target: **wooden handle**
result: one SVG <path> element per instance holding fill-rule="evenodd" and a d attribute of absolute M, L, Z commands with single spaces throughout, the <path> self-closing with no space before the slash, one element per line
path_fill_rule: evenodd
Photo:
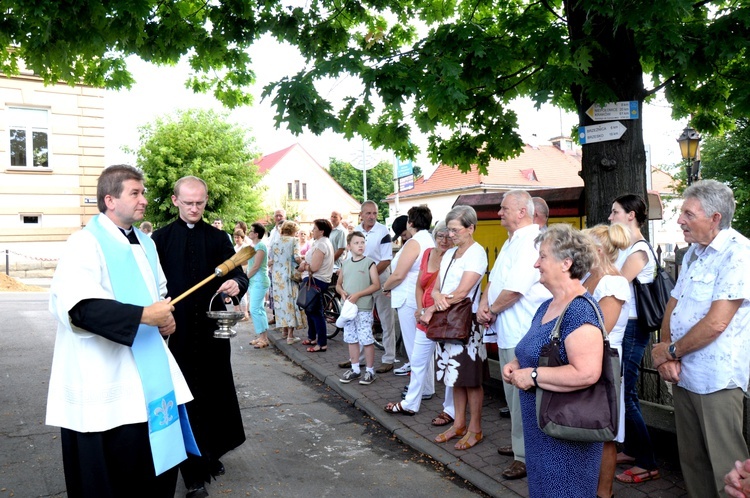
<path fill-rule="evenodd" d="M 211 280 L 217 276 L 212 274 L 183 293 L 179 296 L 170 302 L 173 306 L 175 304 Z"/>
<path fill-rule="evenodd" d="M 225 261 L 215 268 L 215 273 L 209 276 L 186 291 L 170 302 L 173 305 L 180 301 L 199 288 L 217 276 L 221 277 L 226 275 L 235 268 L 247 262 L 256 252 L 254 248 L 248 246 L 242 249 L 229 259 Z"/>

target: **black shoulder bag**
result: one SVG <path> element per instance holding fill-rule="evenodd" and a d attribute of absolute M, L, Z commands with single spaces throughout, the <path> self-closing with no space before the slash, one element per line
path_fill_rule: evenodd
<path fill-rule="evenodd" d="M 667 303 L 675 286 L 675 282 L 659 263 L 655 253 L 650 245 L 647 241 L 643 240 L 648 246 L 654 258 L 656 265 L 656 273 L 653 282 L 645 284 L 638 281 L 637 275 L 633 280 L 633 287 L 635 298 L 637 317 L 639 327 L 642 332 L 649 332 L 660 329 Z"/>

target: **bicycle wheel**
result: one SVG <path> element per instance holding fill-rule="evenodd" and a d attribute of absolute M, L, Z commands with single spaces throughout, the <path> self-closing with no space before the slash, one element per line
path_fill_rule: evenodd
<path fill-rule="evenodd" d="M 326 320 L 327 336 L 330 339 L 336 336 L 342 329 L 336 326 L 336 321 L 340 314 L 340 305 L 335 296 L 328 292 L 324 292 L 322 295 L 322 301 L 325 320 Z"/>
<path fill-rule="evenodd" d="M 373 324 L 372 329 L 374 341 L 374 347 L 381 351 L 384 351 L 384 347 L 382 342 L 382 338 L 383 332 L 382 327 L 376 307 L 373 307 Z"/>

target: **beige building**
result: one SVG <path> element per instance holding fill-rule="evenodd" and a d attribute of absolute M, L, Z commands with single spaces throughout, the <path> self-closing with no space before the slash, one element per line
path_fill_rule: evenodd
<path fill-rule="evenodd" d="M 56 258 L 61 244 L 75 231 L 79 230 L 98 211 L 96 205 L 96 181 L 104 166 L 104 91 L 86 86 L 51 85 L 45 87 L 41 80 L 31 75 L 22 75 L 14 78 L 0 77 L 0 143 L 0 251 L 8 250 L 11 270 L 17 264 Z M 0 268 L 5 271 L 4 256 Z"/>
<path fill-rule="evenodd" d="M 329 174 L 326 168 L 322 166 L 298 143 L 284 149 L 264 156 L 256 161 L 259 171 L 263 176 L 261 182 L 266 188 L 264 196 L 267 211 L 271 212 L 279 207 L 287 209 L 289 219 L 295 218 L 304 230 L 310 230 L 313 220 L 322 218 L 329 219 L 331 212 L 335 210 L 341 212 L 344 219 L 357 220 L 360 209 L 360 203 L 342 188 Z"/>

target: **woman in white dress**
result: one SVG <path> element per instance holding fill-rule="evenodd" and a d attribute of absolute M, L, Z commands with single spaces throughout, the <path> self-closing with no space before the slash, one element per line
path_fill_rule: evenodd
<path fill-rule="evenodd" d="M 630 232 L 623 224 L 598 225 L 583 232 L 590 236 L 596 250 L 597 258 L 583 284 L 590 294 L 597 300 L 602 311 L 605 327 L 609 336 L 610 345 L 618 350 L 618 353 L 622 359 L 622 342 L 628 321 L 631 292 L 629 283 L 614 265 L 620 251 L 627 249 L 630 245 Z M 616 442 L 623 443 L 625 431 L 624 423 L 625 411 L 624 393 L 621 389 L 620 397 L 618 433 L 614 441 L 604 443 L 597 492 L 598 497 L 612 497 L 617 455 Z"/>

